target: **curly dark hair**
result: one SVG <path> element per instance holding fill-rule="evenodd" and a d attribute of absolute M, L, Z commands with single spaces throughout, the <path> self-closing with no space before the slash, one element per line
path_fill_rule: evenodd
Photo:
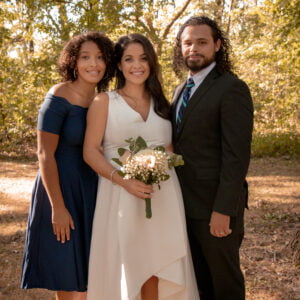
<path fill-rule="evenodd" d="M 175 73 L 178 77 L 182 77 L 182 69 L 187 69 L 182 55 L 181 42 L 181 37 L 182 33 L 186 27 L 190 26 L 201 25 L 207 25 L 211 28 L 214 41 L 215 43 L 219 39 L 221 40 L 221 44 L 220 48 L 215 57 L 216 65 L 217 70 L 221 73 L 228 72 L 234 75 L 233 69 L 233 65 L 230 59 L 229 55 L 231 48 L 229 40 L 225 36 L 223 32 L 215 21 L 205 16 L 195 16 L 188 19 L 180 28 L 176 37 L 176 42 L 173 55 L 173 69 Z"/>
<path fill-rule="evenodd" d="M 166 98 L 163 92 L 162 86 L 160 81 L 161 75 L 160 70 L 160 66 L 158 62 L 158 59 L 152 44 L 146 37 L 142 35 L 137 33 L 133 33 L 125 36 L 121 36 L 116 43 L 114 49 L 114 57 L 116 65 L 120 64 L 124 51 L 128 45 L 133 43 L 137 43 L 141 44 L 145 52 L 148 62 L 150 69 L 150 74 L 145 83 L 146 90 L 153 99 L 154 101 L 154 111 L 160 116 L 165 119 L 170 119 L 170 104 Z M 126 80 L 122 72 L 116 67 L 116 88 L 119 89 L 124 87 Z"/>
<path fill-rule="evenodd" d="M 58 69 L 59 73 L 62 77 L 62 82 L 69 81 L 76 81 L 76 76 L 75 74 L 77 62 L 81 46 L 84 42 L 91 41 L 95 43 L 101 51 L 106 65 L 106 69 L 103 77 L 97 84 L 97 88 L 98 92 L 105 91 L 108 87 L 109 82 L 113 78 L 115 70 L 113 59 L 113 42 L 107 37 L 102 33 L 95 31 L 90 31 L 83 33 L 76 36 L 66 43 L 59 57 L 58 62 Z"/>

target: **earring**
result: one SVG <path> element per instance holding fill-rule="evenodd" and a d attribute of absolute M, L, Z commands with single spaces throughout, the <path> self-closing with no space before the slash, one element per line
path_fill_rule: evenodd
<path fill-rule="evenodd" d="M 74 68 L 73 71 L 74 80 L 78 79 L 77 78 L 76 70 Z"/>

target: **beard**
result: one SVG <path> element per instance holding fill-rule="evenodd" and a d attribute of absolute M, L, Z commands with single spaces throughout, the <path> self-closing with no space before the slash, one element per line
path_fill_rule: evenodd
<path fill-rule="evenodd" d="M 207 67 L 213 62 L 215 61 L 215 55 L 214 55 L 211 57 L 206 57 L 200 54 L 198 55 L 200 59 L 198 60 L 194 60 L 190 61 L 189 58 L 190 57 L 184 57 L 184 62 L 186 66 L 190 71 L 195 72 L 201 71 L 203 69 Z"/>

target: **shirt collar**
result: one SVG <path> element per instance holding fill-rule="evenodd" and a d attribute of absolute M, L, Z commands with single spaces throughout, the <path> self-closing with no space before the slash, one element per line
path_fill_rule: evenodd
<path fill-rule="evenodd" d="M 194 76 L 189 75 L 188 78 L 190 78 L 192 77 L 194 81 L 196 87 L 199 86 L 208 74 L 214 67 L 215 67 L 216 63 L 215 61 L 210 64 L 210 65 L 193 75 Z"/>

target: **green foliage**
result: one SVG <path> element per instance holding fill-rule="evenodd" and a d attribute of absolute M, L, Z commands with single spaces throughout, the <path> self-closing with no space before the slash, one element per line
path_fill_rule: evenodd
<path fill-rule="evenodd" d="M 126 151 L 126 149 L 124 148 L 118 148 L 118 153 L 120 157 L 123 156 Z"/>
<path fill-rule="evenodd" d="M 120 166 L 122 166 L 123 165 L 121 161 L 117 158 L 112 158 L 112 162 L 113 161 Z"/>
<path fill-rule="evenodd" d="M 242 10 L 236 10 L 233 16 L 233 23 L 239 22 L 240 30 L 232 32 L 232 39 L 236 55 L 236 62 L 238 74 L 249 84 L 254 101 L 255 111 L 255 130 L 252 150 L 254 155 L 259 156 L 267 155 L 271 156 L 290 155 L 299 155 L 299 90 L 300 78 L 296 71 L 300 69 L 299 34 L 299 1 L 284 1 L 278 0 L 276 1 L 266 1 L 260 6 L 247 7 Z"/>
<path fill-rule="evenodd" d="M 137 139 L 130 138 L 124 141 L 127 142 L 129 145 L 129 149 L 132 155 L 133 155 L 142 150 L 147 148 L 147 144 L 145 140 L 141 137 L 135 138 Z"/>
<path fill-rule="evenodd" d="M 256 157 L 272 156 L 275 157 L 283 156 L 294 157 L 300 157 L 300 142 L 299 135 L 295 134 L 295 132 L 289 132 L 287 133 L 272 133 L 266 134 L 262 133 L 262 134 L 258 133 L 254 135 L 252 143 L 252 155 Z"/>
<path fill-rule="evenodd" d="M 232 42 L 237 74 L 250 85 L 255 107 L 255 129 L 253 143 L 253 156 L 299 154 L 299 92 L 300 78 L 296 71 L 300 69 L 299 31 L 300 19 L 299 0 L 269 0 L 261 1 L 251 0 L 247 1 L 239 0 L 232 1 L 188 0 L 183 1 L 165 0 L 87 0 L 62 1 L 28 0 L 20 1 L 1 1 L 0 12 L 0 132 L 1 152 L 11 152 L 19 149 L 23 150 L 25 144 L 35 145 L 35 132 L 38 109 L 48 89 L 60 80 L 56 70 L 56 61 L 63 44 L 71 37 L 85 30 L 105 31 L 114 41 L 121 35 L 131 32 L 139 32 L 146 35 L 155 45 L 162 68 L 162 81 L 167 98 L 171 100 L 174 88 L 179 82 L 172 70 L 172 60 L 174 40 L 178 27 L 188 16 L 205 14 L 217 20 Z"/>

